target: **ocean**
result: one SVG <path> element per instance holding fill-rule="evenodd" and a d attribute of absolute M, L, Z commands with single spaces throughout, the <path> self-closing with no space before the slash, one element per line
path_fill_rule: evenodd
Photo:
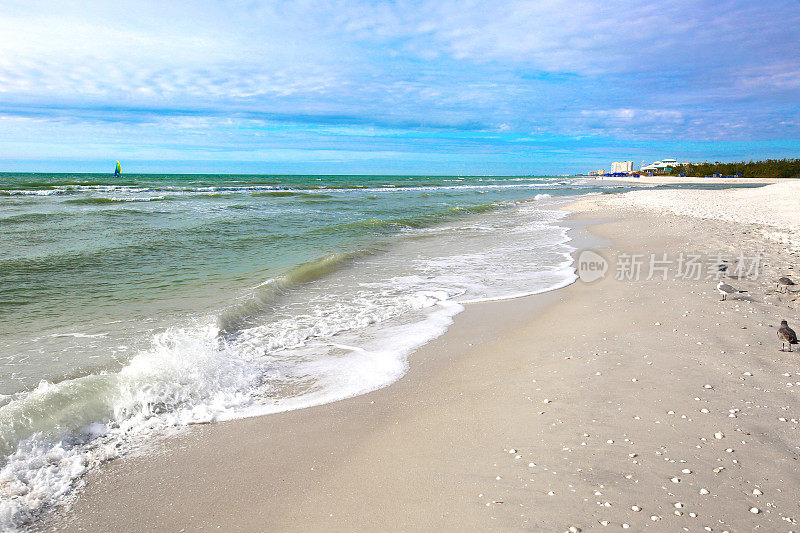
<path fill-rule="evenodd" d="M 387 386 L 407 372 L 409 353 L 446 331 L 454 316 L 469 302 L 517 297 L 556 289 L 575 281 L 568 231 L 560 206 L 580 195 L 618 192 L 638 185 L 616 185 L 583 178 L 545 177 L 306 176 L 190 175 L 0 174 L 0 529 L 14 528 L 34 520 L 43 509 L 65 502 L 88 470 L 112 458 L 141 449 L 153 438 L 192 424 L 270 413 L 336 401 Z"/>

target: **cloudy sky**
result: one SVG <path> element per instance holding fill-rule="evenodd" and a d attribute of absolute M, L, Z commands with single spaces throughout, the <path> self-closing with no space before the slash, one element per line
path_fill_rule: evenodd
<path fill-rule="evenodd" d="M 800 149 L 800 0 L 641 1 L 521 0 L 182 1 L 49 2 L 4 0 L 0 6 L 0 162 L 1 170 L 108 170 L 118 158 L 128 171 L 184 172 L 435 173 L 521 174 L 569 173 L 603 166 L 620 159 L 734 160 L 771 157 L 798 157 Z"/>

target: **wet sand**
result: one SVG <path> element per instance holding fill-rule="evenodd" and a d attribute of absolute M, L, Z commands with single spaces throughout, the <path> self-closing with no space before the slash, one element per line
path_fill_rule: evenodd
<path fill-rule="evenodd" d="M 658 212 L 596 198 L 575 206 L 576 219 L 594 221 L 590 230 L 606 244 L 596 249 L 611 262 L 606 278 L 533 297 L 469 305 L 446 334 L 413 354 L 409 374 L 388 388 L 337 403 L 275 415 L 197 427 L 156 444 L 151 453 L 114 460 L 86 478 L 86 486 L 66 517 L 49 521 L 44 527 L 80 531 L 168 531 L 217 529 L 226 531 L 505 530 L 559 531 L 629 526 L 630 530 L 686 531 L 791 531 L 800 515 L 799 493 L 800 353 L 781 352 L 775 330 L 782 318 L 799 327 L 795 294 L 777 294 L 774 279 L 795 270 L 798 261 L 781 243 L 763 238 L 762 227 Z M 631 280 L 614 279 L 620 253 L 667 254 L 694 253 L 732 257 L 726 281 L 748 292 L 720 302 L 715 280 L 675 277 Z M 739 252 L 763 255 L 757 280 L 732 278 Z"/>

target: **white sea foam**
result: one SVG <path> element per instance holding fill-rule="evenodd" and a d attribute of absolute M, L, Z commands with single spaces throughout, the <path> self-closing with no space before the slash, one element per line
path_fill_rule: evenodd
<path fill-rule="evenodd" d="M 165 199 L 165 196 L 154 196 L 150 197 L 112 197 L 111 200 L 121 202 L 145 202 L 163 200 Z"/>
<path fill-rule="evenodd" d="M 71 333 L 56 333 L 49 335 L 52 337 L 63 337 L 86 338 L 99 338 L 104 337 L 108 335 L 107 333 L 91 334 L 87 334 L 78 332 L 73 332 Z"/>
<path fill-rule="evenodd" d="M 50 189 L 20 189 L 0 191 L 0 195 L 15 196 L 42 196 L 105 193 L 131 195 L 123 197 L 115 197 L 116 200 L 137 201 L 148 201 L 154 199 L 163 199 L 163 196 L 148 198 L 135 195 L 160 194 L 165 192 L 181 195 L 204 195 L 224 193 L 268 192 L 277 191 L 294 192 L 299 194 L 319 191 L 327 193 L 367 193 L 428 191 L 432 192 L 454 190 L 521 190 L 570 186 L 587 187 L 597 186 L 597 182 L 587 181 L 577 181 L 569 182 L 528 178 L 505 178 L 501 180 L 480 180 L 476 183 L 467 185 L 461 180 L 443 180 L 443 182 L 453 182 L 453 185 L 425 185 L 399 186 L 392 184 L 368 187 L 351 187 L 319 186 L 312 189 L 270 185 L 179 186 L 173 185 L 147 186 L 98 184 L 85 185 L 75 184 L 54 186 Z M 639 186 L 639 184 L 626 184 L 621 187 L 630 188 Z"/>
<path fill-rule="evenodd" d="M 387 192 L 422 191 L 462 190 L 482 190 L 505 189 L 525 189 L 552 188 L 555 184 L 551 182 L 539 183 L 541 182 L 532 182 L 529 183 L 491 184 L 463 185 L 447 185 L 425 186 L 397 187 L 377 187 L 358 189 L 328 189 L 331 190 L 352 190 L 364 192 Z"/>
<path fill-rule="evenodd" d="M 48 196 L 60 194 L 64 194 L 66 192 L 61 189 L 43 189 L 39 190 L 8 190 L 0 191 L 0 194 L 8 196 Z"/>
<path fill-rule="evenodd" d="M 222 340 L 214 327 L 169 330 L 155 337 L 151 348 L 138 354 L 117 374 L 92 377 L 55 384 L 44 382 L 34 390 L 0 408 L 0 430 L 9 448 L 16 448 L 0 470 L 0 528 L 7 529 L 30 522 L 42 508 L 60 501 L 88 469 L 116 455 L 123 445 L 144 441 L 148 435 L 191 424 L 271 413 L 326 403 L 369 392 L 398 380 L 406 371 L 408 353 L 444 332 L 461 306 L 446 301 L 447 291 L 421 292 L 356 315 L 340 309 L 325 320 L 293 323 L 289 320 L 245 330 L 233 341 Z M 396 316 L 408 309 L 427 310 L 419 321 L 391 326 L 361 346 L 360 334 L 341 335 Z M 56 425 L 51 419 L 35 421 L 35 413 L 54 412 L 59 403 L 63 404 Z M 325 341 L 335 335 L 343 343 Z M 34 413 L 26 424 L 24 413 Z"/>
<path fill-rule="evenodd" d="M 310 376 L 314 376 L 314 386 L 297 395 L 288 394 L 273 398 L 268 402 L 260 402 L 242 412 L 227 415 L 231 417 L 260 415 L 324 404 L 367 393 L 395 382 L 407 372 L 408 366 L 407 357 L 414 350 L 444 333 L 452 321 L 452 317 L 463 309 L 461 305 L 441 300 L 436 296 L 421 296 L 421 300 L 426 300 L 431 308 L 424 321 L 383 327 L 380 335 L 365 339 L 362 335 L 343 335 L 338 343 L 312 344 L 292 352 L 292 365 L 284 365 L 282 377 L 286 383 L 293 384 Z"/>

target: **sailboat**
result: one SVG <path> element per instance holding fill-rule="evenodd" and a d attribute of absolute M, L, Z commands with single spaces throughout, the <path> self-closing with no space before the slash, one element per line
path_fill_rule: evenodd
<path fill-rule="evenodd" d="M 116 161 L 116 166 L 114 174 L 115 177 L 118 177 L 122 175 L 120 162 L 118 161 Z"/>

